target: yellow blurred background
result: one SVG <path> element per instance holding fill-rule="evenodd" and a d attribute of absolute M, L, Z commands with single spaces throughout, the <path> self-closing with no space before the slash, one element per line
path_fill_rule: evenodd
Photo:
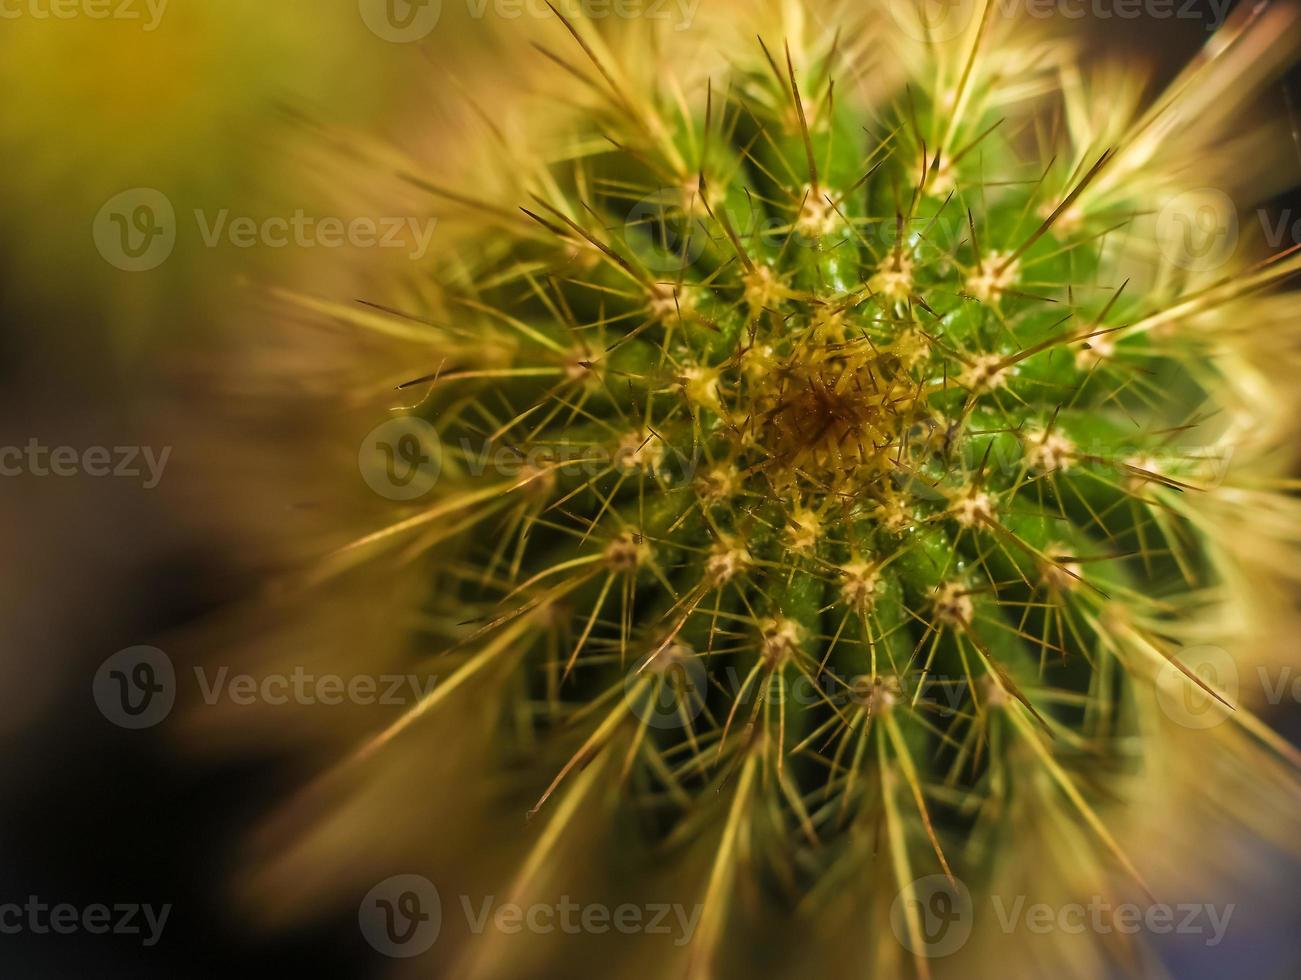
<path fill-rule="evenodd" d="M 368 162 L 388 147 L 409 153 L 436 172 L 441 159 L 462 159 L 463 120 L 446 114 L 443 95 L 472 75 L 480 108 L 492 122 L 518 76 L 520 59 L 543 60 L 528 40 L 558 28 L 542 1 L 274 0 L 0 0 L 0 411 L 0 445 L 24 445 L 35 433 L 52 445 L 148 444 L 176 433 L 181 412 L 203 414 L 201 362 L 230 352 L 260 330 L 266 295 L 281 286 L 351 301 L 374 267 L 410 255 L 439 230 L 410 218 L 397 249 L 322 245 L 324 218 L 344 224 L 421 215 L 429 203 L 393 197 L 391 170 L 367 182 Z M 0 834 L 0 875 L 23 893 L 54 887 L 66 898 L 159 895 L 187 904 L 175 929 L 217 975 L 310 969 L 317 977 L 361 974 L 317 933 L 258 938 L 256 970 L 245 970 L 245 929 L 223 894 L 224 862 L 297 769 L 267 746 L 268 759 L 193 773 L 189 750 L 107 729 L 90 707 L 87 678 L 109 654 L 201 617 L 254 587 L 243 573 L 251 538 L 223 537 L 222 494 L 222 469 L 260 460 L 184 459 L 179 447 L 175 478 L 154 495 L 122 481 L 2 481 L 0 613 L 0 792 L 11 797 Z M 65 972 L 140 977 L 177 975 L 166 955 L 148 971 L 72 943 L 58 951 Z M 257 514 L 268 527 L 312 522 L 322 489 Z M 1172 23 L 1159 39 L 1182 56 L 1206 35 Z M 20 947 L 4 947 L 0 975 L 35 976 Z M 280 246 L 297 216 L 314 223 L 308 247 Z M 666 17 L 693 18 L 696 0 L 671 0 Z M 700 16 L 718 16 L 728 4 L 706 0 Z M 102 838 L 86 832 L 87 813 L 101 818 Z M 192 485 L 208 468 L 211 498 Z M 218 445 L 194 428 L 193 449 Z"/>

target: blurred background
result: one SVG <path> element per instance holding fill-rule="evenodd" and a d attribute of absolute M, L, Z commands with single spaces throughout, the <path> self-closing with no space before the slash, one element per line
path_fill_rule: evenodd
<path fill-rule="evenodd" d="M 351 265 L 357 281 L 338 278 L 340 256 L 325 249 L 271 244 L 264 235 L 245 248 L 230 221 L 329 215 L 347 221 L 367 214 L 367 186 L 332 187 L 361 140 L 416 152 L 434 166 L 459 154 L 457 122 L 428 109 L 433 99 L 473 74 L 491 101 L 511 95 L 494 66 L 509 38 L 546 14 L 545 5 L 442 0 L 431 7 L 364 0 L 0 0 L 0 447 L 142 447 L 171 452 L 153 487 L 143 458 L 137 480 L 21 473 L 0 482 L 0 901 L 172 905 L 160 942 L 148 949 L 133 935 L 0 935 L 0 972 L 5 976 L 197 977 L 278 975 L 294 969 L 320 978 L 377 976 L 387 963 L 359 935 L 354 909 L 296 931 L 265 932 L 230 898 L 226 883 L 248 830 L 300 777 L 299 769 L 273 746 L 235 762 L 178 745 L 166 725 L 134 732 L 108 723 L 90 695 L 96 670 L 115 651 L 164 638 L 256 591 L 259 556 L 232 546 L 219 502 L 196 513 L 194 483 L 226 462 L 204 456 L 204 442 L 166 444 L 203 363 L 239 345 L 266 294 L 312 282 L 346 300 L 372 268 L 394 258 L 371 248 Z M 1176 977 L 1301 977 L 1301 888 L 1293 866 L 1278 864 L 1276 877 L 1239 902 L 1237 927 L 1219 948 L 1167 951 Z M 1107 3 L 1079 4 L 1086 15 L 1073 25 L 1100 52 L 1141 58 L 1164 79 L 1198 49 L 1227 10 L 1222 3 L 1178 3 L 1191 15 L 1161 20 L 1107 16 Z M 130 229 L 113 226 L 111 213 L 133 218 L 159 195 L 175 210 L 174 239 L 145 222 Z M 1289 112 L 1297 79 L 1289 78 L 1272 94 L 1268 111 Z M 1296 743 L 1299 733 L 1294 705 L 1273 719 Z M 282 503 L 257 517 L 271 524 L 299 519 Z M 113 245 L 127 231 L 139 232 L 140 249 Z M 1299 214 L 1290 198 L 1268 202 L 1274 211 Z"/>

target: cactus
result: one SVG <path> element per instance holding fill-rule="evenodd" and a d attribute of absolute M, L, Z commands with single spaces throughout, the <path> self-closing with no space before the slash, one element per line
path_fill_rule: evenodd
<path fill-rule="evenodd" d="M 991 39 L 990 6 L 955 43 L 920 47 L 897 94 L 881 102 L 864 95 L 876 35 L 850 22 L 733 52 L 733 73 L 685 93 L 670 74 L 634 83 L 595 32 L 563 17 L 571 48 L 548 50 L 586 100 L 580 123 L 513 211 L 476 198 L 472 188 L 420 181 L 445 206 L 470 218 L 471 233 L 439 267 L 429 308 L 383 314 L 427 334 L 437 370 L 414 369 L 401 397 L 439 436 L 442 476 L 416 508 L 348 550 L 385 555 L 400 547 L 431 554 L 428 609 L 447 635 L 432 641 L 455 669 L 418 713 L 449 710 L 473 677 L 494 673 L 502 750 L 542 782 L 528 815 L 549 828 L 537 847 L 550 847 L 577 808 L 603 806 L 651 866 L 708 841 L 700 921 L 685 964 L 692 976 L 728 973 L 725 940 L 743 917 L 734 892 L 772 909 L 817 909 L 846 889 L 893 914 L 894 935 L 866 935 L 861 963 L 932 972 L 913 882 L 937 874 L 981 894 L 1016 860 L 1017 836 L 1036 823 L 1100 867 L 1142 882 L 1141 865 L 1113 829 L 1112 814 L 1154 749 L 1154 679 L 1176 675 L 1176 694 L 1226 700 L 1179 657 L 1206 606 L 1232 602 L 1232 562 L 1197 508 L 1221 489 L 1240 431 L 1219 416 L 1233 391 L 1233 337 L 1200 326 L 1272 288 L 1299 265 L 1287 255 L 1197 278 L 1136 231 L 1158 202 L 1163 109 L 1098 123 L 1077 62 L 1060 47 Z M 1186 88 L 1252 32 L 1244 15 L 1171 91 Z M 1272 752 L 1288 751 L 1243 709 L 1235 716 Z M 415 738 L 405 717 L 375 742 Z"/>

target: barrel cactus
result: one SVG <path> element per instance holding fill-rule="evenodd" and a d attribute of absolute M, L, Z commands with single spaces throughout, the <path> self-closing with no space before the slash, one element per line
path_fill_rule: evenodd
<path fill-rule="evenodd" d="M 613 824 L 630 878 L 690 863 L 700 916 L 679 966 L 693 977 L 753 970 L 762 924 L 809 912 L 866 976 L 974 969 L 936 941 L 925 920 L 935 884 L 978 904 L 1031 855 L 1058 854 L 1035 872 L 1147 889 L 1143 858 L 1125 845 L 1122 816 L 1154 769 L 1181 768 L 1167 703 L 1202 697 L 1231 719 L 1231 757 L 1270 767 L 1289 750 L 1182 655 L 1241 610 L 1244 562 L 1223 537 L 1252 434 L 1259 435 L 1239 331 L 1221 328 L 1298 267 L 1294 257 L 1198 266 L 1162 206 L 1190 175 L 1162 170 L 1181 109 L 1225 63 L 1260 44 L 1260 23 L 1244 11 L 1146 114 L 1112 76 L 1088 74 L 1061 45 L 1010 35 L 987 3 L 957 37 L 898 49 L 885 44 L 877 10 L 806 22 L 801 4 L 785 4 L 784 29 L 728 53 L 732 71 L 688 87 L 669 71 L 636 78 L 592 27 L 561 16 L 569 46 L 543 49 L 567 73 L 583 112 L 520 185 L 515 210 L 430 174 L 407 174 L 467 230 L 404 300 L 368 305 L 364 316 L 425 345 L 393 402 L 414 434 L 409 460 L 439 463 L 422 497 L 331 560 L 362 568 L 401 556 L 422 578 L 424 627 L 409 639 L 416 656 L 443 671 L 440 686 L 348 763 L 420 736 L 417 720 L 489 698 L 501 762 L 538 790 L 514 812 L 530 847 L 511 894 L 545 889 L 578 813 Z M 879 63 L 904 84 L 872 86 Z"/>

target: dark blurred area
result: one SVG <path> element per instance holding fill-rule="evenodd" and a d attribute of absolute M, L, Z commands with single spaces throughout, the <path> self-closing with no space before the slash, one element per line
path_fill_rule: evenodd
<path fill-rule="evenodd" d="M 261 759 L 225 764 L 195 758 L 169 739 L 166 726 L 134 732 L 106 722 L 90 696 L 94 671 L 113 652 L 168 636 L 254 590 L 240 562 L 204 529 L 168 505 L 166 486 L 146 491 L 137 481 L 21 476 L 0 478 L 0 524 L 5 556 L 0 611 L 0 903 L 36 897 L 49 904 L 140 903 L 172 907 L 159 943 L 146 949 L 141 935 L 0 935 L 0 973 L 7 977 L 147 978 L 308 975 L 321 978 L 377 977 L 390 963 L 365 944 L 352 909 L 300 932 L 267 934 L 230 900 L 227 879 L 249 829 L 302 778 L 288 760 L 268 750 Z M 176 9 L 177 29 L 197 30 L 199 48 L 159 66 L 158 86 L 189 86 L 189 96 L 157 119 L 123 116 L 130 124 L 64 137 L 32 120 L 60 116 L 73 126 L 124 96 L 118 64 L 84 72 L 84 88 L 5 71 L 0 150 L 15 155 L 0 220 L 0 442 L 20 447 L 33 437 L 50 446 L 147 444 L 159 393 L 184 396 L 183 381 L 159 376 L 178 335 L 219 330 L 223 297 L 187 256 L 171 267 L 157 295 L 141 297 L 136 283 L 99 261 L 89 234 L 96 207 L 113 189 L 169 183 L 179 210 L 206 200 L 258 201 L 267 192 L 291 203 L 295 176 L 272 172 L 285 106 L 392 136 L 406 78 L 445 71 L 436 47 L 462 44 L 460 37 L 435 38 L 423 47 L 386 44 L 361 29 L 354 0 L 287 4 L 272 27 L 257 15 L 220 27 Z M 1292 866 L 1278 864 L 1278 876 L 1237 913 L 1254 926 L 1231 931 L 1222 948 L 1166 949 L 1171 973 L 1182 980 L 1242 975 L 1265 979 L 1301 976 L 1301 885 Z M 1157 60 L 1166 78 L 1205 40 L 1214 7 L 1199 3 L 1206 20 L 1084 19 L 1076 25 L 1101 49 Z M 0 61 L 20 46 L 48 43 L 46 73 L 56 76 L 75 60 L 94 57 L 93 47 L 42 38 L 68 25 L 52 21 L 27 26 L 0 19 Z M 1295 744 L 1301 741 L 1296 705 L 1270 718 Z M 113 133 L 128 143 L 155 141 L 155 149 L 115 155 Z M 42 161 L 65 153 L 58 140 L 67 140 L 67 173 L 43 170 Z M 254 45 L 260 78 L 230 46 Z M 1270 210 L 1301 212 L 1301 195 L 1269 202 Z M 240 274 L 243 256 L 226 257 L 223 282 Z M 1286 81 L 1294 105 L 1301 97 L 1301 73 Z M 158 57 L 144 37 L 131 59 Z M 164 179 L 150 168 L 150 153 L 163 154 Z M 96 24 L 70 25 L 96 43 Z M 1274 108 L 1287 112 L 1290 102 L 1281 87 Z M 49 146 L 22 146 L 44 132 Z M 175 124 L 197 113 L 204 123 Z M 40 63 L 29 47 L 23 65 Z M 157 28 L 163 44 L 173 23 Z"/>

